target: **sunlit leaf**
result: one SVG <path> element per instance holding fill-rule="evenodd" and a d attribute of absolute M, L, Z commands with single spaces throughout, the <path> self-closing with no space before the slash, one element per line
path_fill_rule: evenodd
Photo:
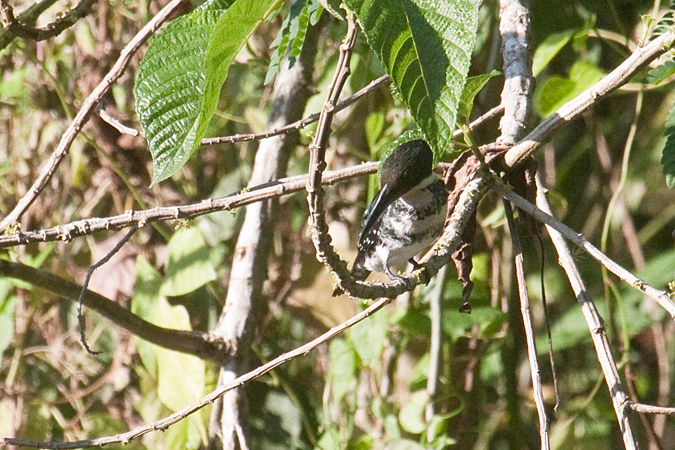
<path fill-rule="evenodd" d="M 330 377 L 335 403 L 338 405 L 346 393 L 350 390 L 352 382 L 356 369 L 356 355 L 354 349 L 350 347 L 344 339 L 332 339 L 329 344 L 330 366 Z"/>
<path fill-rule="evenodd" d="M 534 76 L 537 76 L 550 62 L 571 39 L 577 30 L 571 29 L 549 35 L 537 48 L 533 56 L 532 65 L 532 71 Z"/>
<path fill-rule="evenodd" d="M 382 352 L 387 332 L 387 319 L 386 314 L 375 314 L 350 328 L 350 339 L 361 361 L 365 366 L 370 367 L 380 356 Z"/>
<path fill-rule="evenodd" d="M 659 84 L 669 77 L 675 74 L 675 61 L 667 60 L 667 61 L 653 69 L 648 72 L 647 81 L 652 84 L 657 85 Z"/>
<path fill-rule="evenodd" d="M 135 86 L 136 108 L 153 156 L 153 184 L 168 178 L 183 166 L 198 146 L 218 103 L 220 90 L 227 76 L 230 64 L 249 36 L 280 0 L 238 0 L 233 3 L 229 0 L 211 0 L 192 12 L 173 21 L 153 41 L 141 63 Z"/>
<path fill-rule="evenodd" d="M 160 290 L 161 295 L 172 296 L 183 295 L 193 291 L 207 283 L 216 279 L 217 275 L 209 257 L 209 250 L 200 232 L 196 227 L 180 230 L 173 235 L 167 246 L 167 262 L 165 270 L 166 278 Z"/>
<path fill-rule="evenodd" d="M 419 391 L 412 394 L 409 400 L 401 409 L 399 415 L 399 421 L 403 430 L 413 434 L 418 434 L 423 432 L 426 428 L 426 424 L 424 418 L 425 407 L 429 400 L 429 396 L 426 391 Z"/>
<path fill-rule="evenodd" d="M 484 74 L 473 76 L 468 78 L 464 87 L 462 93 L 458 116 L 468 124 L 470 120 L 471 112 L 473 108 L 473 104 L 475 97 L 485 86 L 491 79 L 502 74 L 498 70 L 493 70 L 488 74 Z"/>
<path fill-rule="evenodd" d="M 547 117 L 552 114 L 563 105 L 576 97 L 601 79 L 605 74 L 594 64 L 588 61 L 578 61 L 571 67 L 569 78 L 565 78 L 557 75 L 555 75 L 545 80 L 541 85 L 536 88 L 534 98 L 534 107 L 537 113 L 542 117 Z"/>

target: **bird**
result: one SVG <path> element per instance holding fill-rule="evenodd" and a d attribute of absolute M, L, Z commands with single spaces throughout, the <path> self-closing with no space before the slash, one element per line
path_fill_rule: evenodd
<path fill-rule="evenodd" d="M 443 231 L 446 218 L 448 193 L 443 182 L 433 171 L 433 153 L 426 141 L 419 139 L 403 143 L 395 148 L 382 165 L 380 189 L 364 213 L 363 226 L 357 246 L 358 252 L 351 270 L 352 277 L 359 281 L 365 280 L 371 272 L 382 272 L 387 274 L 391 280 L 406 280 L 392 272 L 391 267 L 410 262 L 415 269 L 419 267 L 414 258 L 418 253 L 429 248 L 438 238 Z M 338 287 L 333 295 L 340 295 L 343 291 Z"/>

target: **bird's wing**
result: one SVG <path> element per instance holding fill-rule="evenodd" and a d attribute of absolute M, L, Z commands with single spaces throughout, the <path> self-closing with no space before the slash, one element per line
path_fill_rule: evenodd
<path fill-rule="evenodd" d="M 360 247 L 364 239 L 371 231 L 387 207 L 395 200 L 396 196 L 393 194 L 389 185 L 385 184 L 376 195 L 370 204 L 364 215 L 364 224 L 359 239 L 359 247 Z"/>

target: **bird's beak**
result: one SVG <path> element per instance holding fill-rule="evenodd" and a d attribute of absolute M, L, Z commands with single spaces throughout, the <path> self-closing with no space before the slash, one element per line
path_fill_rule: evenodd
<path fill-rule="evenodd" d="M 379 191 L 371 203 L 366 214 L 365 223 L 359 239 L 360 240 L 369 233 L 388 206 L 391 205 L 396 198 L 396 196 L 389 185 L 385 184 Z"/>

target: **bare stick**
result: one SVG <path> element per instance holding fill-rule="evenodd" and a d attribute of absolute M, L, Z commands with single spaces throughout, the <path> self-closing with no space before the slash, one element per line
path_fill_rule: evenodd
<path fill-rule="evenodd" d="M 86 341 L 85 333 L 86 325 L 82 310 L 84 297 L 88 287 L 91 277 L 96 269 L 109 261 L 123 246 L 131 238 L 138 228 L 134 226 L 114 247 L 114 248 L 96 263 L 89 267 L 77 302 L 77 315 L 79 327 L 81 343 L 87 352 L 92 355 L 96 355 L 102 353 L 97 351 L 92 351 Z"/>
<path fill-rule="evenodd" d="M 498 180 L 494 180 L 492 187 L 501 195 L 513 203 L 521 209 L 535 218 L 558 231 L 566 238 L 584 250 L 597 261 L 613 273 L 620 279 L 654 300 L 670 314 L 675 319 L 675 303 L 671 300 L 666 292 L 656 289 L 637 277 L 629 271 L 615 262 L 590 243 L 581 235 L 553 217 L 540 209 L 509 189 Z"/>
<path fill-rule="evenodd" d="M 637 48 L 628 58 L 609 74 L 593 86 L 577 97 L 564 105 L 548 118 L 542 122 L 530 133 L 506 153 L 505 160 L 507 166 L 512 167 L 518 164 L 535 151 L 559 129 L 562 125 L 566 124 L 617 88 L 624 84 L 641 68 L 667 51 L 675 41 L 675 32 L 669 31 L 642 47 Z"/>
<path fill-rule="evenodd" d="M 6 438 L 0 438 L 0 444 L 36 448 L 61 449 L 72 449 L 99 446 L 115 443 L 128 444 L 132 440 L 154 431 L 165 430 L 170 426 L 213 402 L 228 391 L 242 386 L 246 383 L 267 373 L 279 366 L 296 358 L 307 354 L 315 348 L 368 317 L 391 302 L 390 298 L 382 298 L 360 313 L 304 345 L 281 355 L 256 369 L 241 376 L 229 383 L 218 388 L 195 403 L 167 417 L 154 422 L 143 425 L 127 432 L 111 436 L 93 439 L 70 442 L 38 442 L 24 439 Z"/>
<path fill-rule="evenodd" d="M 626 413 L 626 408 L 628 401 L 627 396 L 623 390 L 617 369 L 613 359 L 602 320 L 583 281 L 563 236 L 570 238 L 558 227 L 545 222 L 548 231 L 559 255 L 559 262 L 565 271 L 576 296 L 589 329 L 610 394 L 621 431 L 626 449 L 631 450 L 637 449 L 637 442 Z M 551 211 L 546 198 L 544 188 L 537 177 L 537 204 L 550 218 Z"/>
<path fill-rule="evenodd" d="M 346 11 L 348 30 L 340 46 L 338 63 L 319 117 L 316 134 L 309 146 L 310 153 L 309 172 L 306 188 L 308 195 L 309 219 L 312 235 L 312 240 L 316 249 L 316 257 L 335 273 L 340 281 L 340 287 L 349 293 L 354 281 L 347 269 L 347 263 L 340 258 L 333 248 L 325 219 L 323 204 L 322 174 L 326 167 L 325 154 L 336 104 L 342 89 L 350 73 L 350 61 L 352 48 L 356 37 L 356 22 L 352 12 Z"/>
<path fill-rule="evenodd" d="M 78 113 L 65 132 L 56 148 L 38 177 L 29 190 L 20 200 L 13 210 L 0 222 L 0 232 L 4 231 L 8 226 L 17 221 L 43 190 L 61 162 L 68 152 L 71 144 L 88 119 L 95 106 L 108 91 L 114 81 L 119 78 L 132 56 L 149 36 L 153 34 L 175 9 L 186 0 L 173 0 L 145 25 L 123 49 L 120 56 L 110 71 L 86 99 Z"/>
<path fill-rule="evenodd" d="M 214 145 L 222 143 L 231 143 L 245 141 L 267 139 L 279 135 L 299 130 L 318 120 L 320 113 L 315 113 L 307 117 L 284 126 L 259 133 L 252 133 L 240 134 L 210 138 L 205 138 L 200 141 L 200 145 Z M 370 93 L 380 86 L 390 82 L 389 75 L 386 74 L 374 80 L 366 86 L 348 98 L 342 101 L 335 106 L 335 112 L 340 111 L 353 104 L 366 95 Z M 118 130 L 121 134 L 125 134 L 135 136 L 144 136 L 141 131 L 129 127 L 123 124 L 118 120 L 112 117 L 101 107 L 99 114 L 103 120 Z"/>
<path fill-rule="evenodd" d="M 107 123 L 117 130 L 121 134 L 135 136 L 145 136 L 142 132 L 133 128 L 127 126 L 120 122 L 118 119 L 114 118 L 108 114 L 103 106 L 101 106 L 98 111 L 100 118 Z"/>

